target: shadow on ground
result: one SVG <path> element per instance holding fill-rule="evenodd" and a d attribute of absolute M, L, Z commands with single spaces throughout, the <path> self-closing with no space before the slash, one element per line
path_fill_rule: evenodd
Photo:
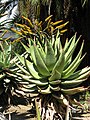
<path fill-rule="evenodd" d="M 37 120 L 35 119 L 36 113 L 35 108 L 30 105 L 20 105 L 16 106 L 12 106 L 5 111 L 7 112 L 3 113 L 7 115 L 5 115 L 8 120 L 10 115 L 11 119 L 12 120 Z"/>

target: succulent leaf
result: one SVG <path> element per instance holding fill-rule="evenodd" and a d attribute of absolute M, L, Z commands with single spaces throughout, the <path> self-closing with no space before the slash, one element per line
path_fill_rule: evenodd
<path fill-rule="evenodd" d="M 70 46 L 69 46 L 70 48 L 67 49 L 67 52 L 65 52 L 65 66 L 67 65 L 67 63 L 70 63 L 72 59 L 72 57 L 80 38 L 78 38 L 78 40 L 75 42 L 75 37 L 73 39 L 71 39 L 72 41 L 70 45 Z M 72 47 L 70 47 L 71 45 L 72 44 Z M 74 42 L 73 42 L 74 41 Z M 73 43 L 73 44 L 72 44 Z"/>
<path fill-rule="evenodd" d="M 55 87 L 51 86 L 50 85 L 51 90 L 56 91 L 60 91 L 60 87 L 58 86 Z"/>
<path fill-rule="evenodd" d="M 73 88 L 80 85 L 80 84 L 86 80 L 87 79 L 82 79 L 78 80 L 74 79 L 76 80 L 70 80 L 69 78 L 69 80 L 62 82 L 61 83 L 62 88 Z"/>
<path fill-rule="evenodd" d="M 61 80 L 56 80 L 48 82 L 51 84 L 49 85 L 60 85 L 61 84 Z"/>
<path fill-rule="evenodd" d="M 50 77 L 49 78 L 49 82 L 53 81 L 58 80 L 61 78 L 61 73 L 60 73 L 56 70 L 52 72 Z"/>
<path fill-rule="evenodd" d="M 45 75 L 43 76 L 48 76 L 50 74 L 48 69 L 41 57 L 38 50 L 37 46 L 34 46 L 34 50 L 36 59 L 36 64 L 38 71 L 39 69 L 40 74 Z"/>
<path fill-rule="evenodd" d="M 66 70 L 69 68 L 69 70 L 67 72 L 65 71 L 63 73 L 64 73 L 64 75 L 62 75 L 62 77 L 64 79 L 68 77 L 74 73 L 76 69 L 76 70 L 85 56 L 85 55 L 81 58 L 77 60 L 77 61 L 75 60 L 75 61 L 73 61 L 73 63 Z M 65 74 L 65 72 L 67 73 Z M 74 63 L 76 63 L 74 64 Z M 75 62 L 76 61 L 76 62 Z M 71 68 L 70 68 L 71 67 Z"/>
<path fill-rule="evenodd" d="M 59 73 L 63 73 L 62 72 L 64 68 L 65 61 L 65 57 L 64 54 L 65 54 L 63 49 L 62 48 L 60 56 L 55 65 L 53 69 L 54 72 L 55 70 L 59 72 Z"/>
<path fill-rule="evenodd" d="M 48 85 L 46 89 L 41 89 L 39 88 L 38 92 L 44 94 L 50 94 L 51 93 L 50 89 L 50 85 L 49 87 Z"/>
<path fill-rule="evenodd" d="M 35 78 L 37 79 L 41 79 L 42 78 L 35 69 L 35 68 L 32 63 L 27 60 L 24 58 L 25 64 L 27 69 L 30 74 L 31 75 Z"/>
<path fill-rule="evenodd" d="M 52 70 L 55 64 L 56 60 L 53 48 L 50 42 L 48 40 L 47 43 L 47 47 L 46 60 L 46 65 L 50 72 Z"/>
<path fill-rule="evenodd" d="M 75 72 L 70 76 L 66 79 L 76 79 L 77 81 L 77 78 L 81 77 L 81 76 L 86 74 L 86 73 L 90 71 L 90 67 L 86 67 L 82 69 Z M 88 77 L 86 76 L 85 76 L 86 78 Z"/>
<path fill-rule="evenodd" d="M 89 88 L 80 87 L 76 87 L 78 88 L 66 89 L 61 89 L 61 93 L 62 92 L 65 94 L 69 95 L 73 95 L 77 93 L 82 92 L 88 89 Z"/>
<path fill-rule="evenodd" d="M 48 85 L 48 84 L 47 80 L 40 79 L 42 80 L 36 79 L 32 79 L 31 76 L 27 76 L 19 73 L 16 74 L 19 76 L 25 81 L 36 84 L 36 85 L 43 86 Z"/>
<path fill-rule="evenodd" d="M 15 62 L 16 65 L 24 74 L 29 75 L 31 74 L 20 65 L 16 63 Z"/>
<path fill-rule="evenodd" d="M 71 74 L 77 69 L 77 68 L 81 62 L 84 56 L 81 58 L 80 58 L 82 54 L 83 47 L 84 43 L 83 42 L 79 52 L 76 57 L 73 61 L 69 66 L 70 67 L 66 67 L 68 68 L 63 71 L 64 77 L 65 78 L 65 73 L 66 75 L 67 73 L 66 77 L 69 77 L 67 76 Z M 73 71 L 71 73 L 69 71 Z M 70 74 L 68 74 L 68 73 L 70 73 Z"/>

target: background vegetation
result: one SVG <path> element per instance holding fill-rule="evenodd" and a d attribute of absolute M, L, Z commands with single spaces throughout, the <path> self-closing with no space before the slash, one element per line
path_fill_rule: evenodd
<path fill-rule="evenodd" d="M 36 19 L 44 21 L 44 19 L 50 15 L 53 15 L 53 21 L 59 20 L 62 19 L 65 21 L 69 21 L 68 28 L 67 36 L 71 37 L 76 31 L 79 34 L 77 35 L 82 35 L 82 39 L 86 39 L 84 40 L 88 42 L 85 42 L 85 48 L 84 50 L 88 53 L 84 62 L 84 65 L 90 65 L 90 59 L 89 48 L 90 44 L 89 40 L 90 36 L 89 31 L 90 33 L 90 16 L 89 12 L 90 6 L 90 1 L 88 0 L 55 0 L 7 0 L 6 2 L 2 0 L 0 0 L 3 3 L 0 5 L 1 11 L 0 9 L 1 13 L 2 13 L 8 10 L 9 12 L 8 17 L 10 18 L 10 14 L 12 17 L 11 18 L 15 18 L 13 20 L 13 22 L 24 22 L 21 20 L 21 16 L 24 15 L 24 16 L 30 18 L 33 22 L 33 19 Z M 18 11 L 20 12 L 17 12 Z"/>

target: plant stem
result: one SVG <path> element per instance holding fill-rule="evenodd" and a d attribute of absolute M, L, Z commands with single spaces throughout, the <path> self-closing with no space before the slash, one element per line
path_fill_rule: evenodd
<path fill-rule="evenodd" d="M 70 110 L 69 104 L 66 109 L 66 115 L 65 120 L 69 120 L 69 116 Z"/>

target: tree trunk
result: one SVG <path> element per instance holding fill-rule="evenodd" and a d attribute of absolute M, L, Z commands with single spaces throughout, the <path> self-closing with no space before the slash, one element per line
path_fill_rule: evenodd
<path fill-rule="evenodd" d="M 20 17 L 23 16 L 24 16 L 32 20 L 32 22 L 34 18 L 35 20 L 36 12 L 36 8 L 37 6 L 31 4 L 31 0 L 19 0 L 18 4 L 19 14 L 20 12 Z"/>

